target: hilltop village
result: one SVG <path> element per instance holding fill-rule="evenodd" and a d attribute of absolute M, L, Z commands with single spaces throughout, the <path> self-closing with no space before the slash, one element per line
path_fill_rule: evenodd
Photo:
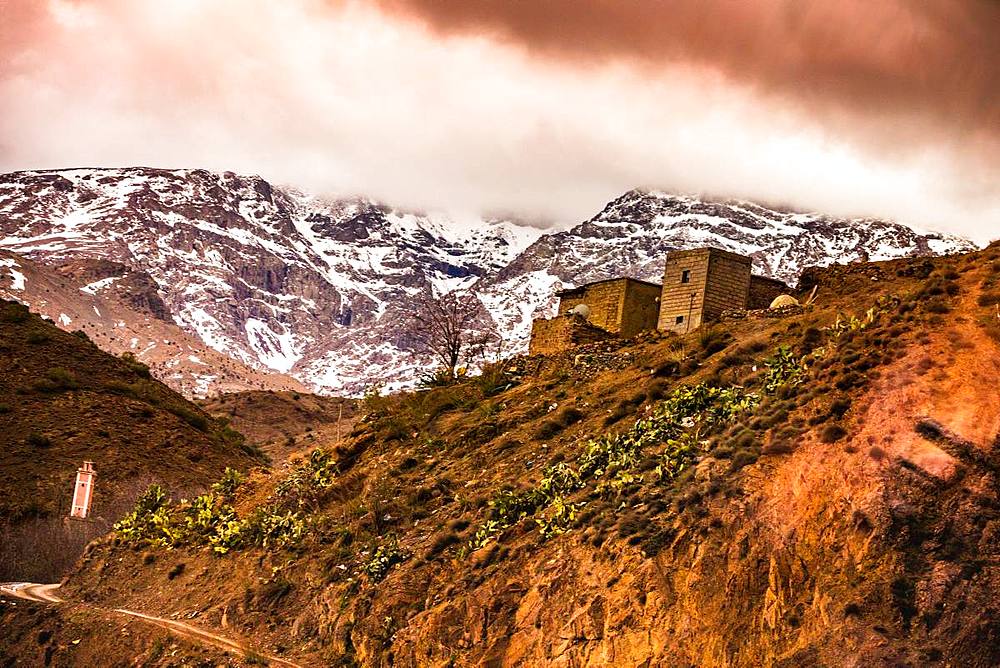
<path fill-rule="evenodd" d="M 533 321 L 529 354 L 550 354 L 585 344 L 613 338 L 629 339 L 642 332 L 655 330 L 684 334 L 696 329 L 703 324 L 720 319 L 729 312 L 765 309 L 795 302 L 787 285 L 779 280 L 752 274 L 750 257 L 712 247 L 674 251 L 667 254 L 662 284 L 624 277 L 601 280 L 558 292 L 559 302 L 558 315 L 550 319 L 541 318 Z"/>

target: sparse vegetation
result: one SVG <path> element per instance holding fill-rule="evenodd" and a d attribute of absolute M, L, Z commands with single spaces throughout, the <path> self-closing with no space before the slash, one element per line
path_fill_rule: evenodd
<path fill-rule="evenodd" d="M 364 566 L 364 571 L 372 582 L 379 582 L 385 578 L 391 568 L 404 560 L 404 554 L 400 551 L 396 537 L 391 535 L 387 541 L 374 547 L 371 551 L 371 556 Z"/>
<path fill-rule="evenodd" d="M 38 392 L 51 393 L 56 393 L 74 390 L 79 388 L 79 384 L 75 375 L 63 367 L 53 367 L 46 370 L 45 377 L 38 380 L 33 384 L 33 388 Z"/>

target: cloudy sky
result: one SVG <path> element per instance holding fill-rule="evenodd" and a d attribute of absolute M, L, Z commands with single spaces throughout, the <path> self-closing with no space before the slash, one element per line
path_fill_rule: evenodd
<path fill-rule="evenodd" d="M 269 179 L 329 194 L 364 194 L 407 207 L 444 210 L 462 218 L 483 214 L 511 214 L 542 224 L 562 226 L 588 218 L 625 189 L 641 187 L 739 197 L 836 214 L 886 216 L 922 228 L 962 233 L 983 241 L 1000 237 L 1000 2 L 989 0 L 174 0 L 0 0 L 0 170 L 133 165 L 209 168 L 258 173 Z"/>

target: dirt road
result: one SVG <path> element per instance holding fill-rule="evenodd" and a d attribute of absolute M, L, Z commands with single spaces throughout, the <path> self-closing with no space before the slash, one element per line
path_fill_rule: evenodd
<path fill-rule="evenodd" d="M 281 658 L 266 655 L 255 651 L 246 644 L 176 620 L 153 616 L 138 612 L 124 609 L 114 609 L 106 611 L 138 619 L 144 622 L 167 630 L 190 641 L 213 647 L 243 657 L 251 656 L 264 658 L 269 665 L 290 668 L 303 668 L 297 664 Z M 41 584 L 22 582 L 15 583 L 0 583 L 0 597 L 8 597 L 41 603 L 54 604 L 64 603 L 65 600 L 57 596 L 58 584 Z"/>

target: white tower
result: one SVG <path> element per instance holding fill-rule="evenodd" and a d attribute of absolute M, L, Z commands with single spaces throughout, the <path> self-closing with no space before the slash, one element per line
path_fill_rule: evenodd
<path fill-rule="evenodd" d="M 93 462 L 89 461 L 84 461 L 83 465 L 77 472 L 76 480 L 70 515 L 71 518 L 84 519 L 89 515 L 94 481 L 96 477 L 96 473 L 93 467 Z"/>

